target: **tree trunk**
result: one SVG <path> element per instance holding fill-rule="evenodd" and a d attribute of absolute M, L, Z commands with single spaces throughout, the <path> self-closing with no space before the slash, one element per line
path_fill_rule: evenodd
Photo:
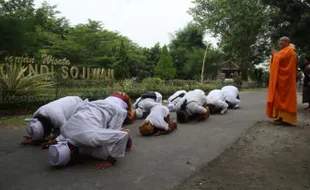
<path fill-rule="evenodd" d="M 208 47 L 206 47 L 203 60 L 201 74 L 201 84 L 203 84 L 204 80 L 204 75 L 205 65 L 205 61 L 207 53 Z"/>
<path fill-rule="evenodd" d="M 241 60 L 241 63 L 239 67 L 240 68 L 240 72 L 242 73 L 241 75 L 242 81 L 248 81 L 248 71 L 249 65 L 245 63 L 248 63 L 248 60 L 243 60 L 245 59 Z"/>
<path fill-rule="evenodd" d="M 248 70 L 246 68 L 244 69 L 239 70 L 242 72 L 242 73 L 241 78 L 242 76 L 242 81 L 248 81 Z"/>

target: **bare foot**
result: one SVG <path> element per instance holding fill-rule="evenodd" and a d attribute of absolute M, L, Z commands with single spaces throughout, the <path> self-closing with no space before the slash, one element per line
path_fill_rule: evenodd
<path fill-rule="evenodd" d="M 279 120 L 276 120 L 272 123 L 275 125 L 283 125 L 284 123 L 283 122 Z"/>

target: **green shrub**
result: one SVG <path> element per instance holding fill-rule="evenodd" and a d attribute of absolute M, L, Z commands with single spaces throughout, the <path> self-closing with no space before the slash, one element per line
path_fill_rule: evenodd
<path fill-rule="evenodd" d="M 268 86 L 269 80 L 269 73 L 265 71 L 261 68 L 257 68 L 259 69 L 251 69 L 249 72 L 249 74 L 250 78 L 256 83 L 255 89 L 257 87 L 264 87 Z"/>
<path fill-rule="evenodd" d="M 143 86 L 148 89 L 153 89 L 157 88 L 157 87 L 162 85 L 163 84 L 163 80 L 162 80 L 159 78 L 147 78 L 143 80 L 142 83 Z"/>
<path fill-rule="evenodd" d="M 224 84 L 217 82 L 211 82 L 203 84 L 198 83 L 193 81 L 188 82 L 179 80 L 177 84 L 184 84 L 182 85 L 169 85 L 168 81 L 163 81 L 157 78 L 147 78 L 142 83 L 138 83 L 136 88 L 132 88 L 131 85 L 120 85 L 117 83 L 115 83 L 114 87 L 87 87 L 89 88 L 71 87 L 73 86 L 59 88 L 56 97 L 56 89 L 46 89 L 40 92 L 40 96 L 36 95 L 37 99 L 33 98 L 33 96 L 29 96 L 21 101 L 13 101 L 9 103 L 5 101 L 0 101 L 0 109 L 21 108 L 38 108 L 42 105 L 59 98 L 67 96 L 79 96 L 83 99 L 89 99 L 90 101 L 99 99 L 103 99 L 107 97 L 112 93 L 118 91 L 125 91 L 131 98 L 133 102 L 144 93 L 150 91 L 158 91 L 163 95 L 163 99 L 166 99 L 173 94 L 176 90 L 185 90 L 187 91 L 197 89 L 201 89 L 207 93 L 211 90 L 216 89 L 220 89 Z"/>
<path fill-rule="evenodd" d="M 95 87 L 102 88 L 113 87 L 113 86 L 115 82 L 114 80 L 89 80 L 71 79 L 68 79 L 64 80 L 60 80 L 58 84 L 59 87 L 62 88 L 86 88 Z"/>

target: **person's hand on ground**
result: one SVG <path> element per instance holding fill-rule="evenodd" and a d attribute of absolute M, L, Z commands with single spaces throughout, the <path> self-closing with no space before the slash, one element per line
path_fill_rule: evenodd
<path fill-rule="evenodd" d="M 25 139 L 20 143 L 23 145 L 31 144 L 33 142 L 32 137 L 28 136 L 24 136 L 23 138 Z"/>
<path fill-rule="evenodd" d="M 241 108 L 240 107 L 239 105 L 236 105 L 232 108 L 237 109 Z"/>
<path fill-rule="evenodd" d="M 154 136 L 158 136 L 171 133 L 173 130 L 170 128 L 167 129 L 169 130 L 160 131 L 155 134 L 154 135 Z"/>
<path fill-rule="evenodd" d="M 24 139 L 21 143 L 21 145 L 33 145 L 37 146 L 42 144 L 43 143 L 47 141 L 43 140 L 33 140 L 32 137 L 28 136 L 24 136 Z"/>
<path fill-rule="evenodd" d="M 109 161 L 105 161 L 98 163 L 94 165 L 94 169 L 98 170 L 102 170 L 110 167 L 113 166 L 113 163 Z"/>
<path fill-rule="evenodd" d="M 192 123 L 198 123 L 200 121 L 197 119 L 193 120 L 192 119 Z"/>
<path fill-rule="evenodd" d="M 41 149 L 45 149 L 50 148 L 48 147 L 54 144 L 57 144 L 57 141 L 52 139 L 48 139 L 48 141 L 47 142 L 42 144 L 41 147 Z"/>
<path fill-rule="evenodd" d="M 176 130 L 177 128 L 177 122 L 175 118 L 172 122 L 169 122 L 169 128 L 173 129 L 171 130 Z"/>

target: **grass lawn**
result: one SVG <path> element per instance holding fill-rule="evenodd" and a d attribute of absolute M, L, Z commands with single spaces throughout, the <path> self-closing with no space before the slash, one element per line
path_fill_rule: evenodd
<path fill-rule="evenodd" d="M 26 125 L 27 123 L 25 120 L 24 122 L 25 118 L 31 118 L 32 116 L 32 114 L 28 114 L 28 115 L 15 116 L 5 117 L 1 118 L 0 121 L 0 129 L 7 128 L 18 128 Z"/>

